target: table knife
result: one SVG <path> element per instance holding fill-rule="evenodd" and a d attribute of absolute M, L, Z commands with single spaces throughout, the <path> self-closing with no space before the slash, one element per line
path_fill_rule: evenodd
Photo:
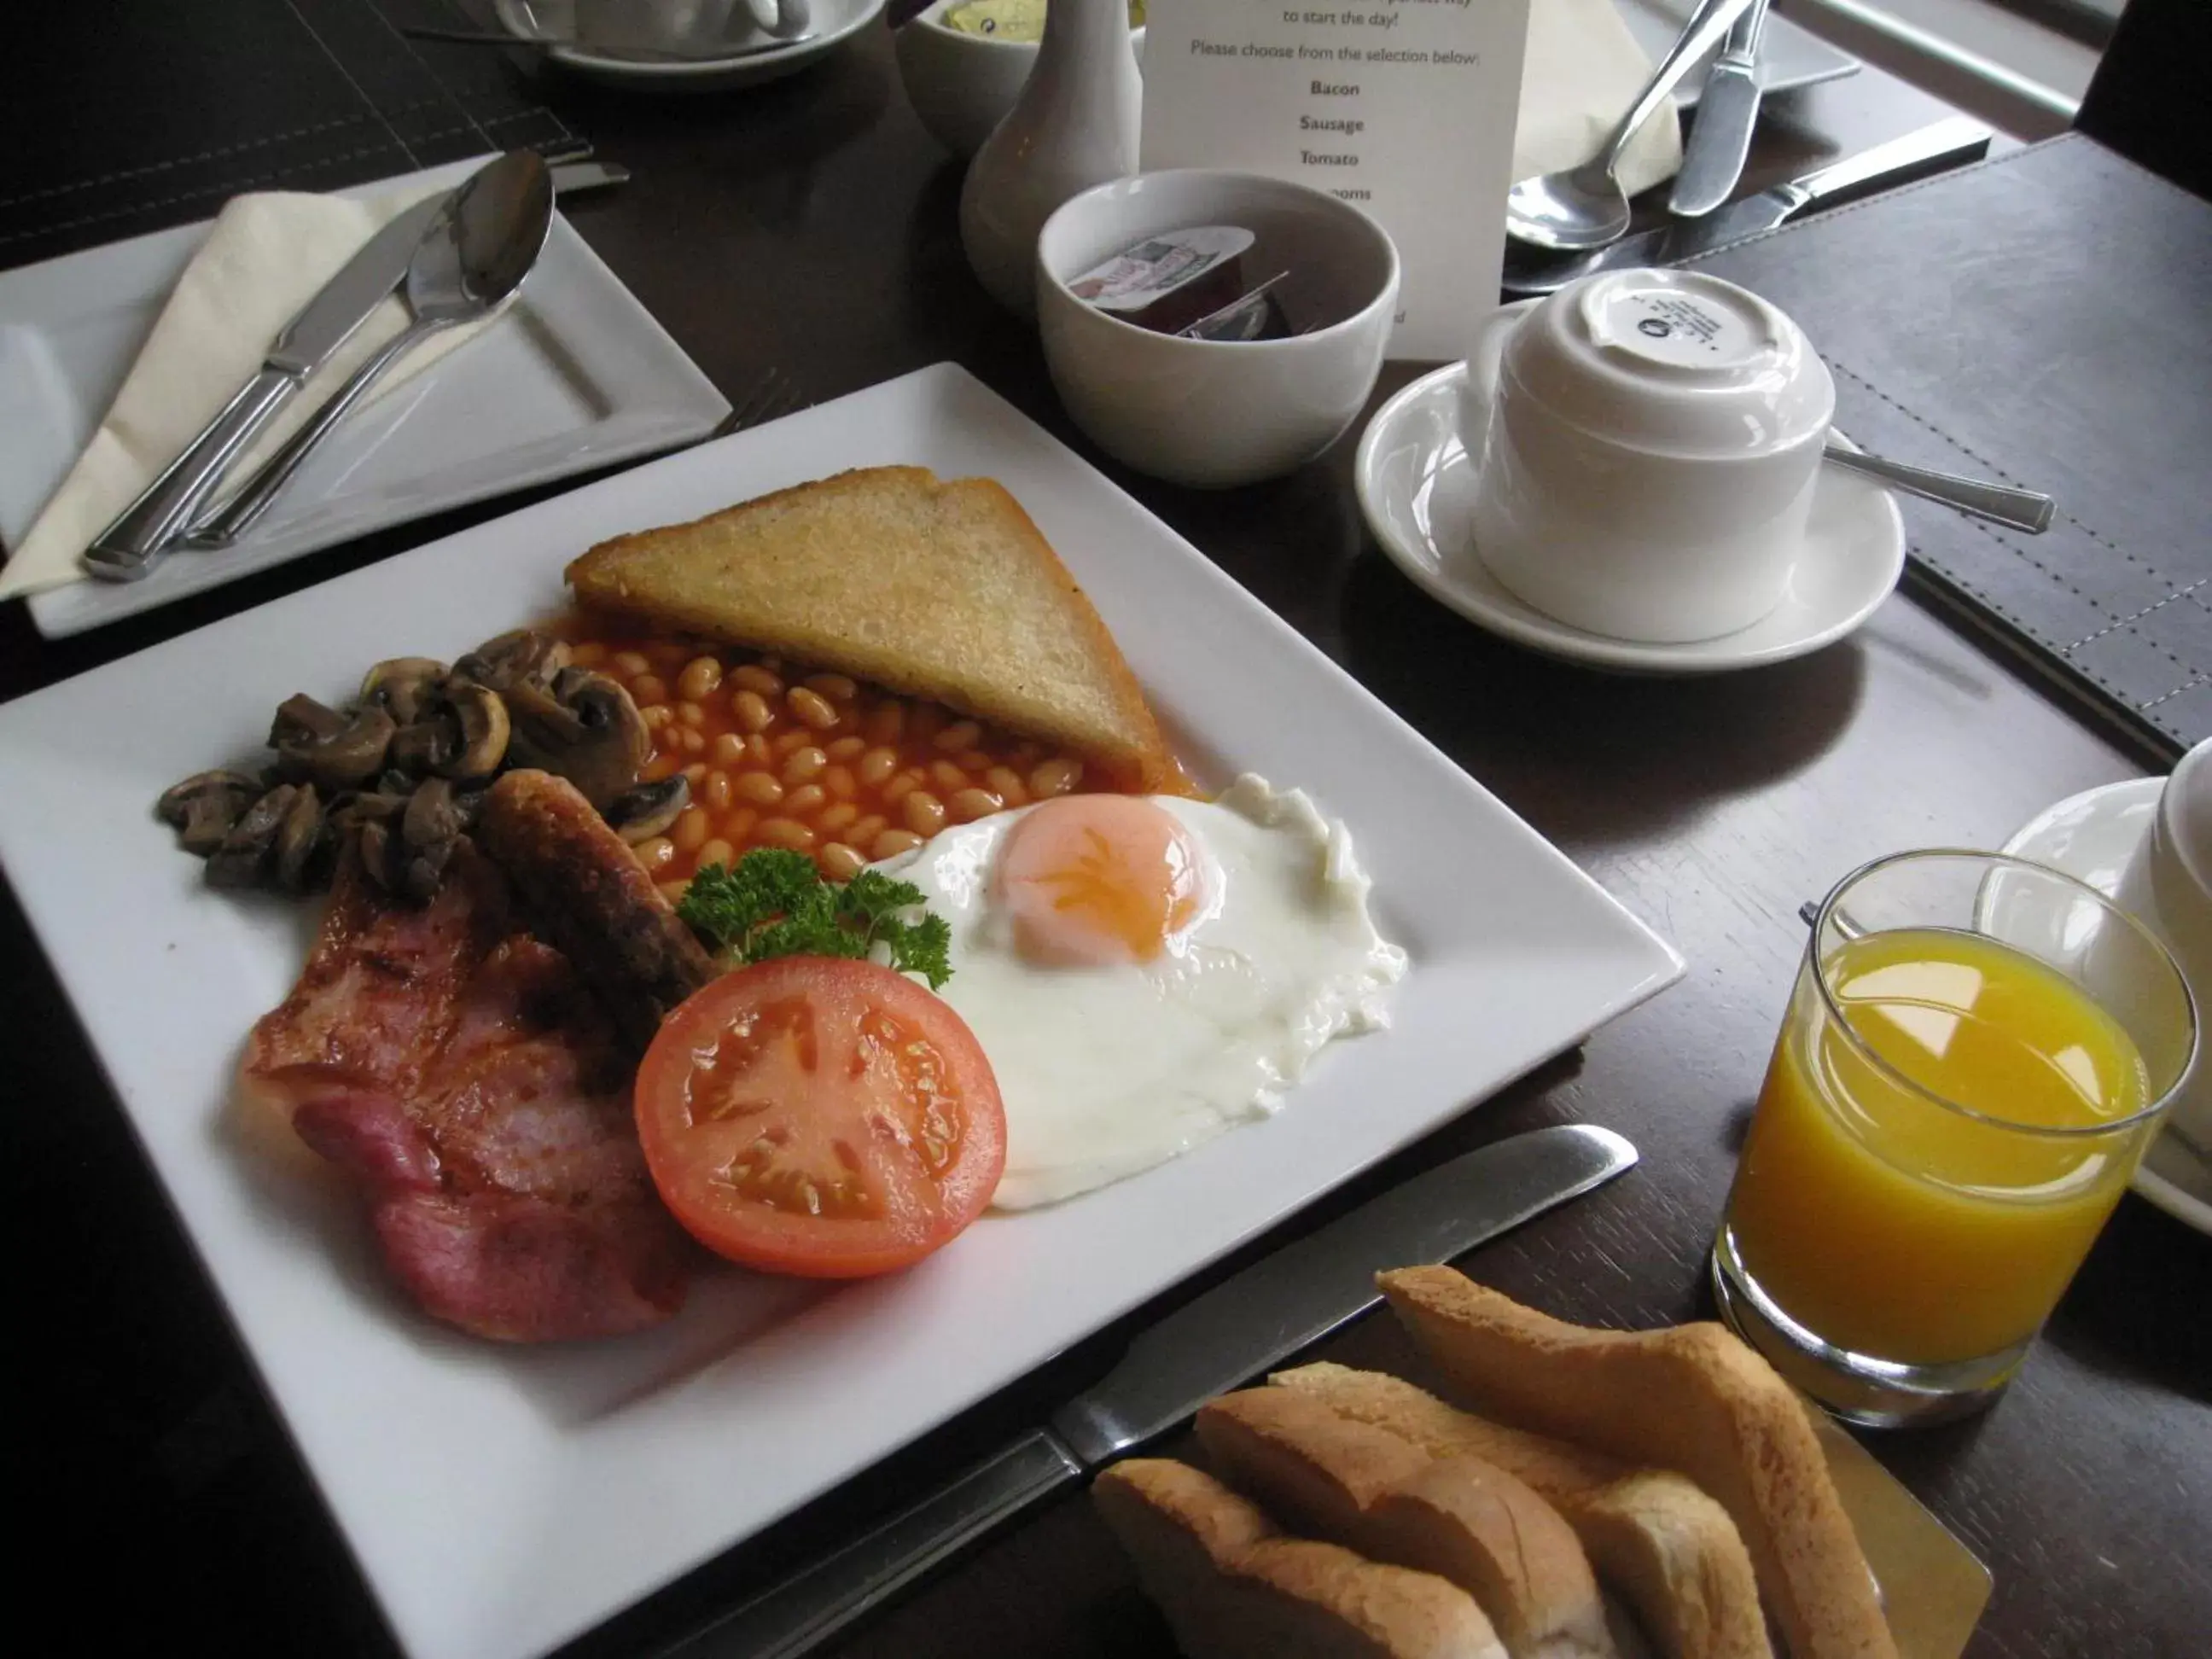
<path fill-rule="evenodd" d="M 1951 117 L 1734 203 L 1695 221 L 1638 234 L 1591 253 L 1557 257 L 1510 243 L 1502 285 L 1510 295 L 1545 295 L 1594 272 L 1675 264 L 1777 227 L 1809 206 L 1865 192 L 1868 186 L 1887 188 L 1954 167 L 1985 153 L 1991 130 L 1968 117 Z"/>
<path fill-rule="evenodd" d="M 1768 0 L 1755 0 L 1737 19 L 1707 75 L 1669 199 L 1669 211 L 1677 216 L 1693 218 L 1709 213 L 1726 201 L 1740 179 L 1759 109 L 1761 93 L 1755 65 Z"/>
<path fill-rule="evenodd" d="M 1563 1125 L 1528 1132 L 1462 1155 L 1394 1188 L 1242 1270 L 1144 1331 L 1101 1382 L 1063 1405 L 1051 1419 L 896 1516 L 666 1651 L 683 1659 L 794 1659 L 1021 1510 L 1182 1423 L 1210 1398 L 1244 1382 L 1367 1310 L 1380 1298 L 1374 1276 L 1387 1267 L 1444 1261 L 1628 1170 L 1638 1154 L 1625 1137 L 1594 1126 Z"/>
<path fill-rule="evenodd" d="M 94 540 L 82 559 L 89 574 L 112 581 L 133 581 L 145 577 L 224 478 L 231 465 L 281 408 L 398 286 L 424 229 L 447 198 L 439 193 L 404 211 L 381 227 L 276 336 L 258 373 L 143 494 Z"/>

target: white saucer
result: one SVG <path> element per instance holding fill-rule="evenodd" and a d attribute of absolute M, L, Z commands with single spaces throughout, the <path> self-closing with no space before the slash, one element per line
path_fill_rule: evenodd
<path fill-rule="evenodd" d="M 1684 675 L 1726 672 L 1786 660 L 1827 645 L 1858 627 L 1893 590 L 1903 571 L 1904 527 L 1894 501 L 1879 485 L 1834 468 L 1823 468 L 1816 485 L 1804 552 L 1780 606 L 1759 621 L 1731 635 L 1690 643 L 1646 643 L 1611 638 L 1559 622 L 1520 600 L 1490 573 L 1474 550 L 1470 526 L 1476 465 L 1482 434 L 1459 431 L 1466 362 L 1434 372 L 1401 391 L 1372 418 L 1356 452 L 1355 486 L 1368 526 L 1393 562 L 1431 596 L 1486 629 L 1536 651 L 1589 666 L 1631 673 Z M 1485 331 L 1510 325 L 1534 301 L 1504 307 L 1485 322 Z"/>
<path fill-rule="evenodd" d="M 552 46 L 546 54 L 551 60 L 583 78 L 640 91 L 704 92 L 745 88 L 783 78 L 806 66 L 870 24 L 881 13 L 886 0 L 813 0 L 813 35 L 787 46 L 726 58 L 658 59 L 623 57 L 580 46 Z M 507 31 L 525 37 L 532 33 L 523 0 L 495 0 L 495 11 Z"/>
<path fill-rule="evenodd" d="M 2108 897 L 2115 892 L 2122 872 L 2152 823 L 2165 780 L 2144 777 L 2101 787 L 2065 799 L 2038 816 L 2008 841 L 2002 850 L 2069 874 Z M 2180 1136 L 2166 1132 L 2155 1139 L 2133 1178 L 2134 1189 L 2155 1206 L 2200 1232 L 2212 1236 L 2212 1169 Z M 2017 927 L 2035 925 L 2015 899 L 2013 914 L 2005 919 L 2003 933 L 2012 938 Z"/>

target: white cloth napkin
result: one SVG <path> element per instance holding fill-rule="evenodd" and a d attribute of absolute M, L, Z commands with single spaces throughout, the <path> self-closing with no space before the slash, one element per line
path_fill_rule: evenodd
<path fill-rule="evenodd" d="M 78 558 L 88 544 L 173 460 L 259 368 L 276 335 L 380 226 L 431 192 L 412 186 L 364 200 L 289 192 L 237 196 L 224 207 L 181 276 L 97 431 L 0 573 L 0 600 L 87 579 Z M 360 363 L 406 326 L 410 312 L 395 294 L 312 377 L 229 472 L 223 490 L 228 495 L 337 390 Z M 489 325 L 488 320 L 434 335 L 385 374 L 371 398 L 392 391 Z"/>
<path fill-rule="evenodd" d="M 1579 165 L 1592 157 L 1649 78 L 1654 67 L 1611 0 L 1532 0 L 1515 150 L 1515 179 Z M 1679 118 L 1670 98 L 1637 132 L 1624 152 L 1616 176 L 1632 196 L 1672 175 L 1680 166 L 1681 149 Z"/>

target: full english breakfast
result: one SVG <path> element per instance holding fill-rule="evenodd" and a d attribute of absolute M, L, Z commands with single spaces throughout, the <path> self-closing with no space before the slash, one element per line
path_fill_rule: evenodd
<path fill-rule="evenodd" d="M 1273 1109 L 1330 1041 L 1380 1027 L 1407 957 L 1376 930 L 1349 832 L 1302 793 L 1248 775 L 1200 799 L 1100 617 L 1020 507 L 999 484 L 894 466 L 846 473 L 592 548 L 568 565 L 572 613 L 495 635 L 454 660 L 400 656 L 374 664 L 342 705 L 296 692 L 276 708 L 265 766 L 195 773 L 156 804 L 216 886 L 331 890 L 320 933 L 295 988 L 253 1029 L 242 1088 L 358 1182 L 391 1275 L 432 1316 L 484 1336 L 526 1341 L 621 1334 L 674 1314 L 708 1251 L 755 1270 L 836 1279 L 896 1271 L 945 1246 L 982 1214 L 1058 1202 L 1150 1168 Z"/>

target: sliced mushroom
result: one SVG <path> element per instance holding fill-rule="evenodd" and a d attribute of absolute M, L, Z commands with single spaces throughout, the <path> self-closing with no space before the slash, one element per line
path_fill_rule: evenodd
<path fill-rule="evenodd" d="M 568 664 L 569 648 L 566 642 L 538 629 L 519 629 L 489 639 L 456 661 L 453 675 L 502 691 L 520 684 L 546 685 Z"/>
<path fill-rule="evenodd" d="M 464 834 L 472 833 L 478 821 L 488 790 L 486 785 L 472 785 L 455 789 L 454 809 Z"/>
<path fill-rule="evenodd" d="M 667 832 L 690 803 L 689 781 L 680 772 L 658 782 L 636 785 L 617 796 L 605 810 L 604 817 L 625 842 L 634 845 Z"/>
<path fill-rule="evenodd" d="M 554 773 L 573 783 L 597 809 L 605 811 L 616 797 L 632 786 L 652 752 L 651 734 L 625 688 L 607 676 L 573 668 L 558 675 L 556 691 L 524 684 L 506 691 L 512 726 L 508 757 L 511 763 Z"/>
<path fill-rule="evenodd" d="M 458 742 L 454 754 L 433 769 L 444 777 L 468 781 L 485 781 L 496 773 L 507 754 L 511 733 L 510 718 L 500 694 L 484 685 L 457 680 L 445 689 L 445 710 L 457 730 Z"/>
<path fill-rule="evenodd" d="M 386 820 L 371 820 L 361 823 L 356 849 L 364 872 L 374 885 L 389 890 L 393 884 L 392 878 L 392 854 L 396 840 Z"/>
<path fill-rule="evenodd" d="M 289 746 L 331 738 L 343 732 L 349 723 L 348 716 L 302 693 L 291 696 L 277 707 L 267 741 L 268 746 L 281 751 Z"/>
<path fill-rule="evenodd" d="M 363 704 L 383 708 L 402 728 L 416 720 L 434 702 L 439 688 L 449 671 L 440 660 L 422 657 L 403 657 L 374 664 L 362 682 L 359 698 Z"/>
<path fill-rule="evenodd" d="M 358 793 L 342 803 L 332 803 L 326 814 L 334 832 L 349 832 L 372 824 L 397 824 L 403 817 L 412 798 L 410 794 L 379 791 Z"/>
<path fill-rule="evenodd" d="M 441 842 L 449 842 L 462 833 L 462 822 L 452 782 L 441 777 L 425 781 L 414 792 L 400 820 L 401 837 L 410 849 L 419 851 Z"/>
<path fill-rule="evenodd" d="M 290 781 L 306 781 L 330 791 L 360 786 L 382 770 L 396 730 L 392 716 L 380 707 L 363 707 L 336 731 L 307 735 L 295 733 L 276 744 L 280 768 Z M 292 702 L 312 702 L 313 699 L 295 698 Z"/>
<path fill-rule="evenodd" d="M 264 791 L 260 782 L 250 775 L 224 769 L 199 773 L 178 783 L 164 793 L 156 804 L 157 816 L 179 831 L 180 844 L 188 851 L 204 857 L 214 853 L 234 824 Z"/>
<path fill-rule="evenodd" d="M 210 884 L 222 887 L 243 888 L 258 884 L 270 865 L 278 835 L 298 791 L 295 785 L 281 785 L 260 797 L 235 823 L 207 862 L 206 877 Z"/>
<path fill-rule="evenodd" d="M 400 848 L 396 854 L 398 863 L 393 883 L 395 890 L 416 901 L 426 901 L 434 895 L 445 869 L 458 846 L 458 840 L 450 839 L 420 848 Z"/>
<path fill-rule="evenodd" d="M 325 842 L 326 823 L 323 808 L 312 785 L 298 787 L 276 830 L 273 848 L 274 873 L 278 884 L 287 891 L 304 891 L 315 871 L 316 860 Z"/>
<path fill-rule="evenodd" d="M 432 709 L 425 717 L 396 731 L 387 757 L 394 771 L 401 775 L 401 789 L 410 789 L 417 778 L 436 773 L 451 763 L 460 750 L 459 725 L 442 709 Z"/>

